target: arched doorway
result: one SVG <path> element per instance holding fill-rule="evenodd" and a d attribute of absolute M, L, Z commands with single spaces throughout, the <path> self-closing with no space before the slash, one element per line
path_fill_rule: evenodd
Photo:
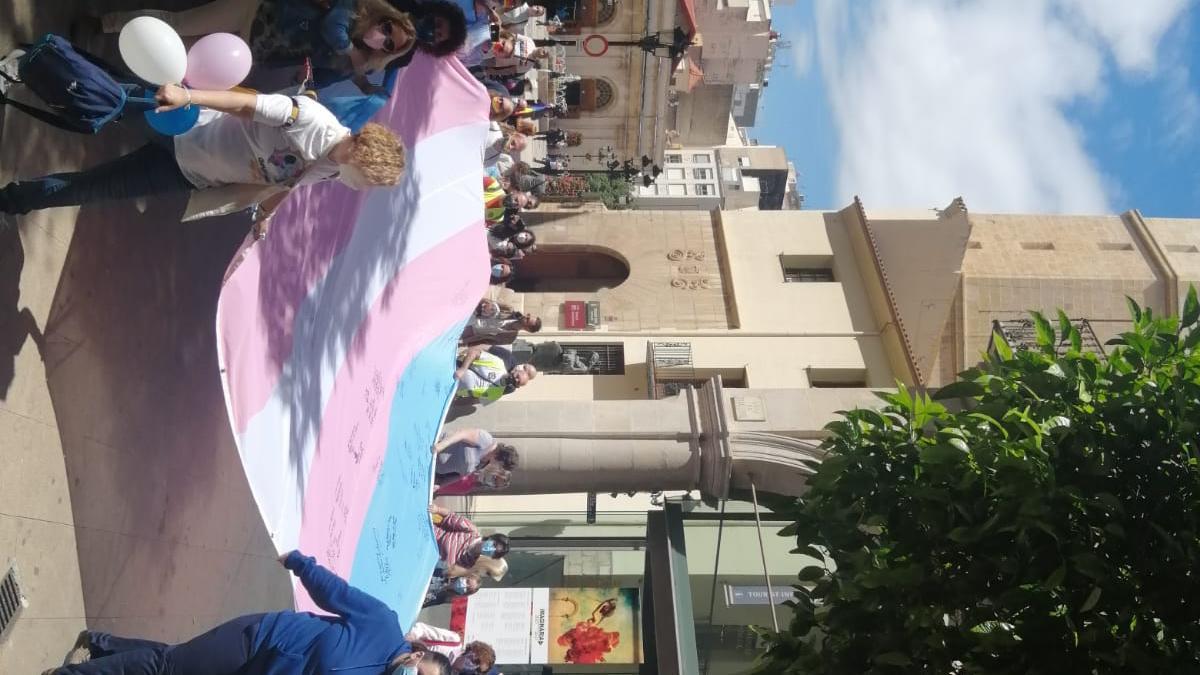
<path fill-rule="evenodd" d="M 586 77 L 567 84 L 563 87 L 563 97 L 568 106 L 568 117 L 578 117 L 581 112 L 598 112 L 610 107 L 617 99 L 617 89 L 615 84 L 606 78 L 596 78 Z"/>
<path fill-rule="evenodd" d="M 629 265 L 613 252 L 596 247 L 563 247 L 539 245 L 536 252 L 518 261 L 514 278 L 507 284 L 510 290 L 520 293 L 594 293 L 603 289 L 616 288 L 629 277 Z"/>

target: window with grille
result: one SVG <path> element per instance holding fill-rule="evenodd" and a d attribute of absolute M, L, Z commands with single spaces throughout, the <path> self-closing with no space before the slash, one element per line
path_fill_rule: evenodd
<path fill-rule="evenodd" d="M 682 154 L 666 154 L 665 158 L 665 162 L 669 164 L 678 164 L 682 163 Z"/>
<path fill-rule="evenodd" d="M 712 185 L 706 184 L 695 184 L 696 195 L 711 195 L 715 194 L 714 190 Z"/>
<path fill-rule="evenodd" d="M 616 0 L 600 0 L 599 10 L 597 17 L 597 25 L 603 25 L 612 21 L 616 12 Z"/>
<path fill-rule="evenodd" d="M 585 363 L 590 362 L 592 354 L 597 354 L 598 360 L 595 365 L 587 372 L 583 372 L 567 370 L 562 374 L 598 375 L 623 375 L 625 372 L 624 345 L 620 343 L 573 343 L 560 343 L 565 351 L 574 350 L 578 358 Z"/>
<path fill-rule="evenodd" d="M 604 79 L 595 79 L 595 103 L 594 110 L 602 110 L 611 104 L 615 98 L 615 92 L 612 84 L 608 81 Z"/>
<path fill-rule="evenodd" d="M 833 260 L 831 256 L 813 255 L 779 255 L 784 283 L 819 283 L 836 281 L 833 270 Z"/>
<path fill-rule="evenodd" d="M 711 156 L 706 153 L 698 153 L 692 155 L 692 162 L 704 164 L 711 163 Z"/>
<path fill-rule="evenodd" d="M 567 83 L 563 88 L 563 100 L 572 112 L 588 111 L 587 112 L 600 110 L 610 105 L 615 99 L 615 90 L 612 83 L 602 78 L 583 78 Z"/>
<path fill-rule="evenodd" d="M 834 282 L 833 271 L 827 268 L 784 268 L 783 275 L 785 283 L 809 283 Z"/>
<path fill-rule="evenodd" d="M 712 170 L 707 168 L 699 168 L 691 170 L 693 179 L 702 180 L 710 180 L 713 176 Z"/>

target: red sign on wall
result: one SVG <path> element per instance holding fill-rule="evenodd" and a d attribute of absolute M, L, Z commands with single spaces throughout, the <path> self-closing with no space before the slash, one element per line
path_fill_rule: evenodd
<path fill-rule="evenodd" d="M 583 330 L 587 328 L 587 320 L 586 303 L 583 301 L 565 301 L 563 304 L 563 328 L 571 330 Z"/>

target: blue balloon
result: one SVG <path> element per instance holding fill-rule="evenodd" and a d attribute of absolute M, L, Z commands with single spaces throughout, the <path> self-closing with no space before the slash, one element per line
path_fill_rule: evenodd
<path fill-rule="evenodd" d="M 144 114 L 147 122 L 151 128 L 164 135 L 173 136 L 179 135 L 188 131 L 196 124 L 199 116 L 199 106 L 191 105 L 160 113 L 152 109 L 146 110 Z"/>

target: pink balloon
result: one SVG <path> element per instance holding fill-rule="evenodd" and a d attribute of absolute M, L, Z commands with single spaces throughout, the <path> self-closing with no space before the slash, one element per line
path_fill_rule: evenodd
<path fill-rule="evenodd" d="M 241 83 L 249 73 L 252 61 L 249 47 L 242 39 L 235 35 L 227 33 L 214 33 L 201 38 L 190 49 L 187 56 L 187 71 L 185 80 L 188 85 L 196 89 L 217 90 L 227 90 Z"/>

